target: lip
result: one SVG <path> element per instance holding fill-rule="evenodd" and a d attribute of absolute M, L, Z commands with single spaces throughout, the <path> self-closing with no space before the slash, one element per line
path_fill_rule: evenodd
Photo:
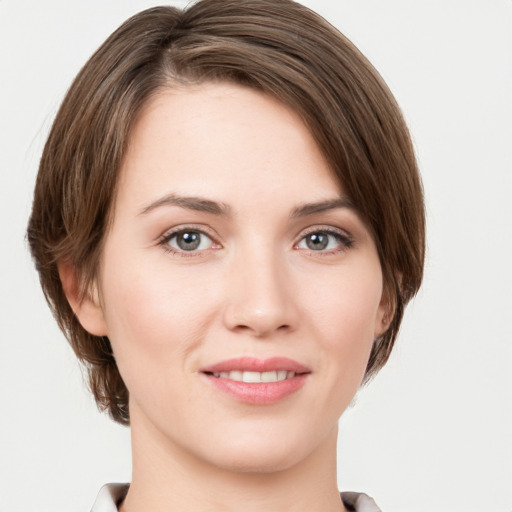
<path fill-rule="evenodd" d="M 199 371 L 213 387 L 228 396 L 242 403 L 254 405 L 269 405 L 274 404 L 297 392 L 302 388 L 311 372 L 309 368 L 291 359 L 283 357 L 275 357 L 267 359 L 260 359 L 252 357 L 242 357 L 226 360 L 203 368 Z M 212 375 L 237 370 L 244 371 L 263 372 L 284 370 L 295 373 L 295 376 L 281 381 L 264 383 L 249 383 L 232 380 L 228 378 L 218 377 Z"/>

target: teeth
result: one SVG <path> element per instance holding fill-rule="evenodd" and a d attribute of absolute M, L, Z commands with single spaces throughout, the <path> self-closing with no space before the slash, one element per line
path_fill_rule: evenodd
<path fill-rule="evenodd" d="M 262 374 L 258 372 L 246 371 L 244 371 L 242 377 L 242 381 L 248 383 L 257 383 L 261 382 L 261 380 Z"/>
<path fill-rule="evenodd" d="M 217 373 L 213 373 L 214 377 L 223 378 L 246 383 L 268 383 L 281 381 L 295 377 L 295 372 L 283 370 L 278 371 L 257 372 L 249 371 L 234 371 Z"/>
<path fill-rule="evenodd" d="M 262 372 L 260 375 L 260 381 L 263 382 L 274 382 L 282 379 L 278 379 L 278 372 L 274 371 L 270 371 L 266 372 Z"/>
<path fill-rule="evenodd" d="M 243 372 L 241 371 L 233 371 L 229 372 L 226 372 L 227 374 L 226 378 L 229 378 L 233 380 L 242 381 L 243 376 Z"/>

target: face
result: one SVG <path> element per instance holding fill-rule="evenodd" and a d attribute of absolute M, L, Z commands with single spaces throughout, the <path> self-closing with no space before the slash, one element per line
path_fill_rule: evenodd
<path fill-rule="evenodd" d="M 277 101 L 254 90 L 226 84 L 206 84 L 161 92 L 148 103 L 135 125 L 120 175 L 112 225 L 105 241 L 97 286 L 99 299 L 84 307 L 83 323 L 90 331 L 109 336 L 122 377 L 129 390 L 132 428 L 146 444 L 157 443 L 160 450 L 183 454 L 213 466 L 242 471 L 270 471 L 292 467 L 335 442 L 337 421 L 361 383 L 374 338 L 383 332 L 382 275 L 376 248 L 367 228 L 337 182 L 313 139 L 299 117 Z"/>

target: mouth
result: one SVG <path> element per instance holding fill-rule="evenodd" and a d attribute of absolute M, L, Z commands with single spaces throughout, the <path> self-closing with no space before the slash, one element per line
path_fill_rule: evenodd
<path fill-rule="evenodd" d="M 255 358 L 243 357 L 224 361 L 200 370 L 200 372 L 213 387 L 229 397 L 243 403 L 255 405 L 268 405 L 276 403 L 297 392 L 301 389 L 311 372 L 308 368 L 293 360 L 279 357 L 264 360 Z"/>
<path fill-rule="evenodd" d="M 296 373 L 292 371 L 282 370 L 261 372 L 253 371 L 249 371 L 233 370 L 235 371 L 223 372 L 219 372 L 209 373 L 214 377 L 228 379 L 238 382 L 253 383 L 265 383 L 278 382 L 293 378 L 295 377 Z"/>

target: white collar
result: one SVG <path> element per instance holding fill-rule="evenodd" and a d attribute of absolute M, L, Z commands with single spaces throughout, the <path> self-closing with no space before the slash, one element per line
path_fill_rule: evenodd
<path fill-rule="evenodd" d="M 129 484 L 119 483 L 110 483 L 102 486 L 92 507 L 91 512 L 118 512 L 118 505 L 125 497 L 129 487 Z"/>

